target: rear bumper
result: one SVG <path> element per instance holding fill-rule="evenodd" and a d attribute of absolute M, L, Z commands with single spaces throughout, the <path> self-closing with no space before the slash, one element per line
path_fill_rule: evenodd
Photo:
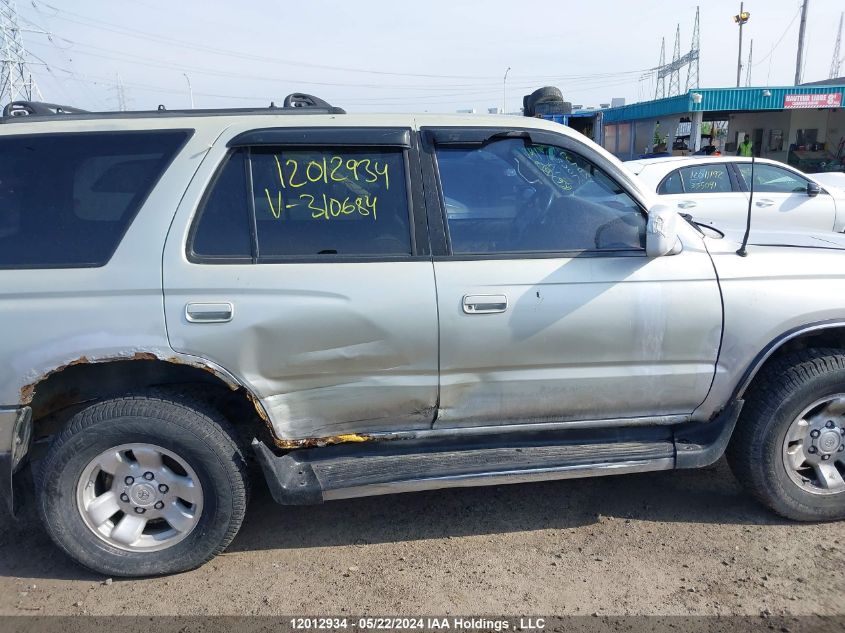
<path fill-rule="evenodd" d="M 15 509 L 13 486 L 13 476 L 15 472 L 22 464 L 29 450 L 32 433 L 32 425 L 31 410 L 28 406 L 20 408 L 0 408 L 0 496 L 10 512 L 14 515 Z"/>

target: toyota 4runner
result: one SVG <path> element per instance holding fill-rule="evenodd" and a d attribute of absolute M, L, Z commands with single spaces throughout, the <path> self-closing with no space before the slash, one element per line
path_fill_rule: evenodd
<path fill-rule="evenodd" d="M 308 95 L 290 95 L 282 108 L 93 113 L 24 101 L 6 106 L 0 128 L 0 491 L 12 511 L 28 493 L 21 474 L 31 464 L 36 504 L 43 526 L 63 552 L 103 574 L 132 576 L 170 573 L 196 567 L 227 548 L 244 518 L 249 486 L 247 463 L 254 459 L 278 503 L 295 504 L 419 490 L 702 467 L 726 454 L 735 475 L 758 500 L 785 517 L 803 521 L 845 518 L 845 240 L 841 235 L 752 236 L 746 256 L 738 256 L 736 242 L 663 206 L 606 151 L 564 126 L 536 119 L 486 116 L 352 115 Z"/>

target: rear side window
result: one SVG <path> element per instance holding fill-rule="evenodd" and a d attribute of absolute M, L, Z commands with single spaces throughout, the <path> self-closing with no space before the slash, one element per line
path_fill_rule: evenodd
<path fill-rule="evenodd" d="M 368 149 L 348 148 L 290 149 L 282 147 L 255 147 L 231 155 L 206 200 L 191 247 L 194 255 L 235 258 L 251 253 L 260 262 L 271 262 L 293 257 L 412 255 L 407 179 L 404 150 L 390 148 Z M 246 245 L 248 227 L 254 222 L 255 242 L 251 250 Z"/>
<path fill-rule="evenodd" d="M 139 209 L 172 159 L 190 134 L 184 130 L 113 133 L 50 134 L 0 137 L 0 268 L 100 267 L 109 260 Z"/>
<path fill-rule="evenodd" d="M 683 183 L 685 193 L 723 193 L 732 191 L 732 187 L 727 165 L 725 164 L 710 164 L 683 168 L 679 170 Z"/>

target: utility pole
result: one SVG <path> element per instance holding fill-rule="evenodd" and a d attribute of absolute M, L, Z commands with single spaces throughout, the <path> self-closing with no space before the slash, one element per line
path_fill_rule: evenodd
<path fill-rule="evenodd" d="M 804 0 L 802 5 L 799 32 L 796 66 L 795 79 L 795 86 L 800 85 L 802 77 L 803 55 L 805 34 L 809 0 Z"/>
<path fill-rule="evenodd" d="M 116 88 L 118 104 L 118 111 L 126 111 L 127 107 L 124 87 L 119 73 L 116 73 Z"/>
<path fill-rule="evenodd" d="M 508 74 L 512 67 L 508 67 L 505 72 L 503 80 L 503 97 L 502 114 L 506 114 L 506 83 Z"/>
<path fill-rule="evenodd" d="M 13 0 L 0 0 L 0 105 L 19 100 L 42 100 L 43 98 L 32 76 L 30 67 L 36 63 L 29 61 L 29 55 L 23 44 L 21 33 L 25 32 L 45 33 L 47 32 L 28 29 L 21 29 L 18 24 L 16 6 Z"/>
<path fill-rule="evenodd" d="M 746 87 L 750 86 L 751 84 L 752 58 L 753 60 L 753 37 L 749 44 L 749 54 L 746 73 Z"/>
<path fill-rule="evenodd" d="M 739 14 L 735 15 L 733 19 L 739 27 L 739 38 L 737 62 L 737 70 L 736 87 L 740 87 L 741 83 L 742 59 L 742 37 L 743 27 L 748 21 L 750 17 L 750 13 L 744 11 L 744 3 L 741 2 Z"/>
<path fill-rule="evenodd" d="M 195 105 L 194 104 L 194 99 L 191 82 L 189 77 L 187 73 L 183 73 L 183 75 L 186 79 L 189 93 L 190 101 L 190 109 L 194 109 Z"/>

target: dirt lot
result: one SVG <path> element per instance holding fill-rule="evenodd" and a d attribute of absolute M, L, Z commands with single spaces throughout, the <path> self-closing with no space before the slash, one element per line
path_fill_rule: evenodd
<path fill-rule="evenodd" d="M 660 614 L 837 615 L 845 613 L 845 524 L 795 524 L 780 520 L 745 497 L 723 462 L 710 469 L 511 486 L 430 492 L 331 503 L 317 507 L 280 507 L 273 504 L 263 486 L 258 486 L 243 529 L 227 553 L 198 570 L 174 577 L 133 581 L 116 579 L 112 582 L 81 569 L 55 550 L 29 513 L 18 523 L 0 518 L 0 614 L 303 614 L 322 615 L 399 614 L 420 615 L 477 614 Z"/>

